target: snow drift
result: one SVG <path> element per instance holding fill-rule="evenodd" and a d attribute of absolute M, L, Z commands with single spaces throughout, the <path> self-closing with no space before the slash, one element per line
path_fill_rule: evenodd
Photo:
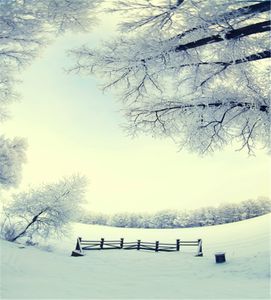
<path fill-rule="evenodd" d="M 2 291 L 1 298 L 38 299 L 42 298 L 89 299 L 226 299 L 268 299 L 270 295 L 270 261 L 269 257 L 270 249 L 270 214 L 248 220 L 230 224 L 208 227 L 185 229 L 137 229 L 117 228 L 78 224 L 74 224 L 70 237 L 63 240 L 51 240 L 51 252 L 46 252 L 34 247 L 26 247 L 22 245 L 1 241 L 1 275 Z M 183 249 L 179 252 L 167 253 L 160 253 L 131 250 L 86 251 L 86 256 L 75 258 L 70 256 L 78 236 L 88 239 L 118 239 L 122 237 L 128 240 L 136 240 L 173 242 L 178 238 L 185 240 L 203 238 L 203 257 L 194 257 L 195 249 Z M 215 264 L 214 253 L 221 251 L 226 252 L 227 263 L 223 264 Z"/>

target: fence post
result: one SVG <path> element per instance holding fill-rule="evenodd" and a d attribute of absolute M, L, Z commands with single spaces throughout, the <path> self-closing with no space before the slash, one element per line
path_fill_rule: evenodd
<path fill-rule="evenodd" d="M 176 251 L 180 251 L 180 239 L 177 239 L 176 242 Z"/>
<path fill-rule="evenodd" d="M 122 249 L 123 248 L 124 240 L 122 237 L 120 240 L 120 248 Z"/>
<path fill-rule="evenodd" d="M 137 250 L 140 250 L 141 240 L 138 240 L 137 243 Z"/>
<path fill-rule="evenodd" d="M 81 242 L 82 238 L 80 237 L 78 237 L 77 240 L 75 250 L 73 251 L 72 252 L 71 256 L 76 257 L 83 256 L 86 254 L 84 254 L 82 249 L 81 246 Z"/>
<path fill-rule="evenodd" d="M 101 238 L 100 247 L 102 250 L 104 247 L 104 238 Z"/>
<path fill-rule="evenodd" d="M 155 246 L 155 251 L 158 252 L 159 250 L 159 241 L 156 241 Z"/>
<path fill-rule="evenodd" d="M 202 239 L 198 239 L 198 252 L 196 256 L 201 257 L 203 256 L 202 247 Z"/>
<path fill-rule="evenodd" d="M 82 238 L 80 237 L 78 237 L 77 240 L 76 246 L 75 250 L 77 250 L 81 252 L 82 252 L 81 246 L 81 242 Z"/>

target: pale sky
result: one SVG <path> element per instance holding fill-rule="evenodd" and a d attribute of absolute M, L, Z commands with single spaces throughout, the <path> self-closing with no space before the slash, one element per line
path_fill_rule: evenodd
<path fill-rule="evenodd" d="M 189 209 L 228 202 L 237 202 L 257 197 L 270 195 L 270 183 L 269 158 L 264 152 L 258 153 L 256 157 L 248 157 L 247 152 L 237 152 L 231 149 L 203 158 L 184 151 L 180 152 L 170 139 L 154 139 L 146 136 L 133 139 L 127 136 L 120 126 L 124 121 L 120 112 L 121 104 L 109 93 L 103 94 L 94 78 L 65 73 L 63 69 L 72 64 L 72 59 L 66 56 L 66 50 L 87 43 L 94 48 L 100 36 L 107 38 L 103 32 L 108 32 L 109 24 L 86 35 L 70 34 L 60 38 L 46 49 L 43 53 L 23 74 L 23 82 L 18 88 L 21 94 L 21 101 L 11 106 L 12 118 L 2 128 L 7 136 L 22 136 L 27 138 L 29 144 L 27 154 L 28 161 L 23 170 L 23 180 L 20 186 L 20 190 L 46 182 L 53 182 L 62 177 L 77 173 L 86 175 L 89 180 L 87 196 L 89 210 L 110 213 L 126 211 L 147 211 L 152 212 L 163 209 Z"/>

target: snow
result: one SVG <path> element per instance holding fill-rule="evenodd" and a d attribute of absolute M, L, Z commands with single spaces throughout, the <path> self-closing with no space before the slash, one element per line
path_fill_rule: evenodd
<path fill-rule="evenodd" d="M 240 222 L 216 226 L 184 229 L 138 229 L 118 228 L 80 224 L 73 224 L 73 229 L 69 237 L 62 240 L 49 240 L 50 247 L 43 243 L 42 249 L 1 241 L 1 299 L 97 299 L 101 298 L 108 299 L 269 299 L 270 293 L 270 214 Z M 180 252 L 167 253 L 161 252 L 157 253 L 153 252 L 130 250 L 86 251 L 85 257 L 70 257 L 71 252 L 75 247 L 77 236 L 87 239 L 118 239 L 122 237 L 128 241 L 134 241 L 138 239 L 145 241 L 175 242 L 176 239 L 187 240 L 202 238 L 204 257 L 195 257 L 196 248 L 192 247 L 181 248 Z M 223 264 L 216 264 L 214 256 L 216 252 L 225 252 L 227 262 Z"/>

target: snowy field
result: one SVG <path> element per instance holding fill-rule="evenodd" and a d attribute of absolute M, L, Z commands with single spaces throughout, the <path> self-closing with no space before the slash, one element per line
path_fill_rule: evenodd
<path fill-rule="evenodd" d="M 75 224 L 69 238 L 61 241 L 55 240 L 50 242 L 51 247 L 47 247 L 44 242 L 44 250 L 1 241 L 1 299 L 141 299 L 270 299 L 270 214 L 264 216 L 236 223 L 209 227 L 182 229 L 133 229 Z M 134 241 L 138 239 L 145 241 L 175 242 L 177 238 L 184 240 L 195 240 L 202 237 L 204 257 L 194 257 L 197 248 L 185 249 L 174 253 L 117 250 L 97 251 L 86 251 L 85 257 L 71 257 L 70 253 L 74 249 L 77 236 L 87 239 L 118 239 L 122 237 L 127 241 Z M 226 251 L 227 264 L 215 264 L 214 252 Z"/>

